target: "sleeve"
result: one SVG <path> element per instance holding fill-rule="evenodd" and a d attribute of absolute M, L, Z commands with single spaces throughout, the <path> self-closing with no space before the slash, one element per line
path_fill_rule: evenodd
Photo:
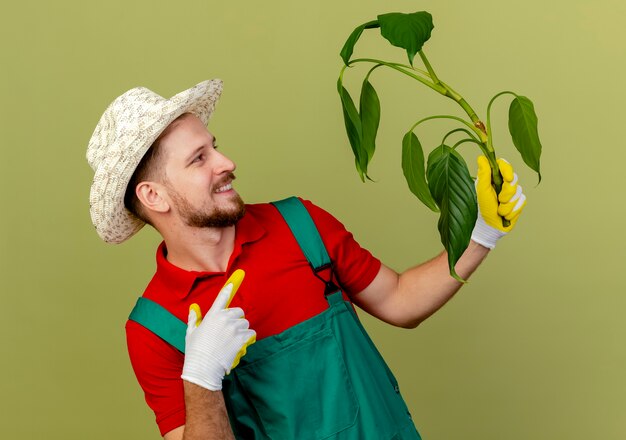
<path fill-rule="evenodd" d="M 334 265 L 337 280 L 350 296 L 356 295 L 367 287 L 374 279 L 380 270 L 381 262 L 366 249 L 360 246 L 351 233 L 347 231 L 344 225 L 328 212 L 304 199 L 300 199 L 310 214 L 319 231 L 325 246 Z"/>
<path fill-rule="evenodd" d="M 147 404 L 154 412 L 161 436 L 174 429 L 185 424 L 185 410 L 183 385 L 181 376 L 184 359 L 184 355 L 147 329 L 134 321 L 128 320 L 125 327 L 129 357 L 136 377 L 144 393 Z"/>

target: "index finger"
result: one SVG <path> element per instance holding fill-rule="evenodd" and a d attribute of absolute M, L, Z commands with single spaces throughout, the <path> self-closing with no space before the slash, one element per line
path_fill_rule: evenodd
<path fill-rule="evenodd" d="M 233 285 L 232 290 L 225 307 L 229 307 L 230 303 L 241 284 L 246 273 L 241 269 L 237 269 L 229 278 L 225 284 L 226 287 L 229 283 Z"/>
<path fill-rule="evenodd" d="M 223 309 L 227 308 L 234 295 L 233 290 L 233 283 L 227 283 L 220 291 L 217 296 L 212 305 L 207 315 L 211 312 L 216 309 Z"/>
<path fill-rule="evenodd" d="M 238 269 L 230 276 L 218 294 L 211 308 L 212 311 L 215 308 L 223 309 L 228 308 L 234 296 L 242 282 L 245 275 L 245 271 Z"/>

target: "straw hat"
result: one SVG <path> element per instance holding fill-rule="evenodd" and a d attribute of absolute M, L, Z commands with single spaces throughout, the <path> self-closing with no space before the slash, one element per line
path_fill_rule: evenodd
<path fill-rule="evenodd" d="M 89 164 L 95 172 L 90 194 L 90 211 L 92 222 L 101 238 L 107 243 L 122 243 L 141 229 L 145 223 L 130 213 L 124 206 L 124 195 L 131 177 L 143 156 L 156 139 L 174 119 L 186 112 L 194 114 L 206 125 L 222 92 L 223 83 L 219 78 L 204 81 L 167 99 L 144 87 L 134 87 L 115 99 L 106 109 L 96 127 L 89 142 L 86 156 Z"/>

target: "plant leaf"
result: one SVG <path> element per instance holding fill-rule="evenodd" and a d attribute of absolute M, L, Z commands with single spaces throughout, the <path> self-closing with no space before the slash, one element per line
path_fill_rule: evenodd
<path fill-rule="evenodd" d="M 378 15 L 378 23 L 379 21 L 382 36 L 388 40 L 392 45 L 406 49 L 410 64 L 413 66 L 413 60 L 415 56 L 421 49 L 424 43 L 430 38 L 432 30 L 434 27 L 431 14 L 425 11 L 421 11 L 413 13 L 390 13 Z"/>
<path fill-rule="evenodd" d="M 348 138 L 355 157 L 355 165 L 362 181 L 365 180 L 364 175 L 367 165 L 367 153 L 363 151 L 361 142 L 362 136 L 362 130 L 360 117 L 352 100 L 348 92 L 342 84 L 341 79 L 339 79 L 337 85 L 342 105 L 345 126 Z"/>
<path fill-rule="evenodd" d="M 364 172 L 367 176 L 367 167 L 372 158 L 375 151 L 375 142 L 381 114 L 380 103 L 378 96 L 374 88 L 366 78 L 363 82 L 360 98 L 360 114 L 362 131 L 361 146 L 361 150 L 366 154 Z"/>
<path fill-rule="evenodd" d="M 354 47 L 364 29 L 375 28 L 379 27 L 378 20 L 373 20 L 357 27 L 349 36 L 340 52 L 340 55 L 346 65 L 348 65 L 350 58 L 352 55 Z"/>
<path fill-rule="evenodd" d="M 411 192 L 429 208 L 435 212 L 439 212 L 439 209 L 431 194 L 426 180 L 424 158 L 423 149 L 416 135 L 411 130 L 405 134 L 402 143 L 402 166 L 403 172 Z"/>
<path fill-rule="evenodd" d="M 454 149 L 444 144 L 442 144 L 431 152 L 428 157 L 427 164 L 427 169 L 431 169 L 436 161 L 440 160 L 444 155 L 450 154 L 454 155 L 463 165 L 467 169 L 468 169 L 467 165 L 463 157 Z"/>
<path fill-rule="evenodd" d="M 447 146 L 442 145 L 429 154 L 427 169 L 427 174 L 429 189 L 441 212 L 438 225 L 442 243 L 448 254 L 448 260 L 451 276 L 460 281 L 465 282 L 456 272 L 454 266 L 470 243 L 471 234 L 476 222 L 478 210 L 474 183 L 464 162 L 454 150 Z"/>
<path fill-rule="evenodd" d="M 511 103 L 509 110 L 509 130 L 514 144 L 516 148 L 520 153 L 525 163 L 532 169 L 538 173 L 539 182 L 541 181 L 540 164 L 540 158 L 542 147 L 539 139 L 537 126 L 538 124 L 538 119 L 535 113 L 533 103 L 526 96 L 516 96 Z"/>

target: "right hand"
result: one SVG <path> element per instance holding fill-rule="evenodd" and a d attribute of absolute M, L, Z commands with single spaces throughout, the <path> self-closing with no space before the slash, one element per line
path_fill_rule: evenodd
<path fill-rule="evenodd" d="M 493 249 L 500 238 L 512 230 L 527 202 L 521 187 L 518 183 L 518 178 L 510 163 L 503 159 L 496 159 L 503 179 L 501 192 L 497 195 L 492 184 L 491 169 L 488 159 L 482 154 L 478 159 L 478 171 L 475 183 L 479 210 L 476 223 L 471 236 L 472 240 L 488 248 Z M 503 217 L 510 221 L 510 226 L 504 227 L 502 223 Z"/>
<path fill-rule="evenodd" d="M 249 322 L 245 319 L 243 310 L 237 307 L 233 308 L 226 307 L 230 303 L 233 284 L 229 283 L 220 291 L 211 307 L 200 324 L 196 326 L 196 322 L 201 319 L 194 310 L 190 310 L 188 318 L 188 326 L 186 336 L 185 358 L 181 378 L 207 389 L 214 391 L 221 390 L 224 375 L 237 365 L 241 357 L 245 354 L 247 347 L 256 341 L 256 332 L 249 328 Z"/>

